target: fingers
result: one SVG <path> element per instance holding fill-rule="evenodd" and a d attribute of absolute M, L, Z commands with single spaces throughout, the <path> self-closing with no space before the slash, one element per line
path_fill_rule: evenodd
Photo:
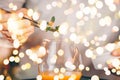
<path fill-rule="evenodd" d="M 111 54 L 113 54 L 111 55 L 118 57 L 116 56 L 120 56 L 120 48 L 113 50 Z"/>
<path fill-rule="evenodd" d="M 31 25 L 30 21 L 26 20 L 18 20 L 16 21 L 11 21 L 7 23 L 8 29 L 9 32 L 16 35 L 23 34 L 24 33 L 24 29 L 27 29 L 28 27 L 28 30 Z M 34 28 L 33 27 L 33 29 L 34 29 Z M 23 31 L 22 32 L 22 30 L 23 30 Z"/>
<path fill-rule="evenodd" d="M 3 34 L 3 38 L 4 38 L 11 42 L 12 44 L 13 41 L 9 32 L 10 31 L 5 30 L 0 32 Z"/>
<path fill-rule="evenodd" d="M 23 8 L 21 9 L 20 9 L 16 11 L 14 11 L 11 13 L 0 12 L 1 13 L 0 16 L 0 22 L 3 26 L 3 28 L 0 32 L 2 32 L 3 36 L 10 41 L 12 41 L 16 38 L 21 42 L 19 43 L 24 43 L 28 38 L 34 31 L 34 27 L 32 25 L 31 27 L 31 22 L 29 20 L 23 19 L 21 18 L 19 13 L 23 12 L 22 13 L 22 15 L 27 17 L 28 19 L 27 14 L 27 9 Z M 13 39 L 12 39 L 14 35 L 15 36 L 17 36 Z"/>
<path fill-rule="evenodd" d="M 2 32 L 4 38 L 5 38 L 11 42 L 13 42 L 14 38 L 13 40 L 11 36 L 14 35 L 16 35 L 16 38 L 21 42 L 19 43 L 24 43 L 28 38 L 34 31 L 34 26 L 32 26 L 29 20 L 27 20 L 23 19 L 25 20 L 21 20 L 13 21 L 18 25 L 16 26 L 15 24 L 15 27 L 16 27 L 18 28 L 13 28 L 14 26 L 12 26 L 7 29 L 9 30 L 5 29 L 1 30 L 0 32 Z M 5 22 L 3 25 L 4 27 L 8 26 Z"/>
<path fill-rule="evenodd" d="M 27 29 L 26 29 L 24 33 L 22 34 L 24 35 L 18 35 L 17 38 L 21 44 L 22 44 L 27 41 L 28 37 L 35 31 L 31 28 Z M 32 30 L 31 31 L 31 29 L 32 29 Z"/>

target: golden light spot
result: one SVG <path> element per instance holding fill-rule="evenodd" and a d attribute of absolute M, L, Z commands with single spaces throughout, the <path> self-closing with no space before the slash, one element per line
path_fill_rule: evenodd
<path fill-rule="evenodd" d="M 59 79 L 63 79 L 64 77 L 65 76 L 61 73 L 57 76 L 59 76 Z"/>
<path fill-rule="evenodd" d="M 60 71 L 61 73 L 65 73 L 66 71 L 66 69 L 65 68 L 61 68 Z"/>
<path fill-rule="evenodd" d="M 46 55 L 46 51 L 45 47 L 41 46 L 40 46 L 39 50 L 38 57 L 42 57 Z"/>
<path fill-rule="evenodd" d="M 58 49 L 58 54 L 59 56 L 63 56 L 64 54 L 64 52 L 61 48 L 59 51 Z"/>
<path fill-rule="evenodd" d="M 13 8 L 14 4 L 13 3 L 9 3 L 9 8 Z"/>
<path fill-rule="evenodd" d="M 0 80 L 4 80 L 5 76 L 4 78 L 4 75 L 0 75 Z"/>
<path fill-rule="evenodd" d="M 75 80 L 77 76 L 74 74 L 73 75 L 72 73 L 71 78 L 73 78 L 73 80 Z"/>
<path fill-rule="evenodd" d="M 13 50 L 13 55 L 17 55 L 18 54 L 18 50 Z"/>
<path fill-rule="evenodd" d="M 120 75 L 120 71 L 116 71 L 116 74 L 119 75 Z"/>
<path fill-rule="evenodd" d="M 7 76 L 5 80 L 11 80 L 13 79 L 9 76 Z"/>
<path fill-rule="evenodd" d="M 15 62 L 18 63 L 20 62 L 20 58 L 16 56 L 15 58 Z"/>
<path fill-rule="evenodd" d="M 117 70 L 113 68 L 111 71 L 113 72 L 111 73 L 116 73 Z"/>
<path fill-rule="evenodd" d="M 9 60 L 7 59 L 6 59 L 3 61 L 4 65 L 8 65 L 9 64 Z"/>
<path fill-rule="evenodd" d="M 90 71 L 90 68 L 88 67 L 85 68 L 86 71 Z"/>
<path fill-rule="evenodd" d="M 59 76 L 57 75 L 55 75 L 54 78 L 54 80 L 59 80 Z"/>
<path fill-rule="evenodd" d="M 54 71 L 54 73 L 59 73 L 59 69 L 57 68 L 55 68 Z"/>
<path fill-rule="evenodd" d="M 28 9 L 27 14 L 30 18 L 33 14 L 33 10 L 32 9 Z"/>
<path fill-rule="evenodd" d="M 25 65 L 27 69 L 30 69 L 31 68 L 31 64 L 30 63 L 26 63 Z"/>
<path fill-rule="evenodd" d="M 42 80 L 42 76 L 41 75 L 37 75 L 36 79 L 38 80 Z"/>
<path fill-rule="evenodd" d="M 97 75 L 93 75 L 91 78 L 91 80 L 100 80 L 98 76 Z"/>
<path fill-rule="evenodd" d="M 22 65 L 21 68 L 22 70 L 26 70 L 26 66 L 24 65 Z"/>
<path fill-rule="evenodd" d="M 20 44 L 19 40 L 15 39 L 13 43 L 14 48 L 18 48 L 20 45 Z"/>
<path fill-rule="evenodd" d="M 85 66 L 82 64 L 79 65 L 79 69 L 80 71 L 84 70 Z"/>
<path fill-rule="evenodd" d="M 24 57 L 24 53 L 22 52 L 20 52 L 19 55 L 20 58 L 23 58 Z"/>

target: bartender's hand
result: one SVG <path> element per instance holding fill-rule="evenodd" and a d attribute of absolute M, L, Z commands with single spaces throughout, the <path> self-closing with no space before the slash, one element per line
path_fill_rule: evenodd
<path fill-rule="evenodd" d="M 120 48 L 118 48 L 114 50 L 111 52 L 111 55 L 116 57 L 120 57 Z M 109 69 L 110 69 L 114 68 L 112 64 L 110 64 L 112 63 L 108 64 Z"/>
<path fill-rule="evenodd" d="M 119 57 L 120 55 L 120 48 L 116 48 L 118 49 L 113 50 L 111 54 L 114 56 Z"/>
<path fill-rule="evenodd" d="M 10 42 L 13 42 L 16 38 L 20 43 L 21 44 L 25 43 L 28 38 L 34 31 L 34 27 L 32 26 L 30 21 L 25 19 L 23 19 L 23 15 L 28 18 L 29 18 L 31 17 L 27 16 L 27 9 L 23 8 L 22 9 L 12 12 L 13 13 L 8 13 L 2 10 L 0 10 L 0 25 L 4 26 L 3 27 L 2 31 L 1 29 L 0 32 L 4 33 L 3 34 L 4 38 L 8 39 Z"/>

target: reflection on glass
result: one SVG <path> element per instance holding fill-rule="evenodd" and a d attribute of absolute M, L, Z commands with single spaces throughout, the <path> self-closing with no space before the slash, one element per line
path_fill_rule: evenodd
<path fill-rule="evenodd" d="M 81 76 L 82 75 L 80 69 L 79 71 L 79 66 L 81 62 L 80 61 L 81 59 L 80 54 L 77 48 L 76 46 L 75 48 L 75 45 L 71 43 L 68 42 L 70 41 L 58 40 L 44 40 L 43 43 L 44 44 L 40 46 L 44 46 L 44 48 L 46 49 L 46 53 L 44 53 L 46 55 L 40 57 L 43 61 L 43 62 L 39 64 L 39 77 L 43 80 L 79 80 Z M 43 52 L 45 52 L 45 50 L 44 50 Z M 40 53 L 42 54 L 44 54 L 42 53 Z"/>

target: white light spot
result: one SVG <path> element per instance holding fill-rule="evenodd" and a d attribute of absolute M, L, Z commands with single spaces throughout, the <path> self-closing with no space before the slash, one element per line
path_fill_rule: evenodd
<path fill-rule="evenodd" d="M 46 9 L 48 10 L 52 9 L 52 7 L 49 3 L 47 6 L 46 4 Z"/>
<path fill-rule="evenodd" d="M 4 78 L 4 75 L 0 75 L 0 80 L 4 80 L 5 76 Z"/>
<path fill-rule="evenodd" d="M 79 19 L 80 19 L 84 16 L 83 15 L 82 11 L 77 11 L 76 13 L 76 17 Z"/>
<path fill-rule="evenodd" d="M 91 80 L 100 80 L 98 76 L 97 75 L 93 75 L 91 78 Z"/>
<path fill-rule="evenodd" d="M 98 64 L 97 67 L 100 69 L 102 69 L 103 65 L 102 64 Z"/>
<path fill-rule="evenodd" d="M 75 41 L 77 37 L 78 36 L 74 33 L 73 32 L 70 36 L 70 40 L 73 41 Z"/>
<path fill-rule="evenodd" d="M 3 26 L 4 25 L 0 24 L 0 30 L 3 30 Z"/>
<path fill-rule="evenodd" d="M 112 31 L 113 32 L 118 32 L 119 31 L 119 27 L 117 26 L 113 26 Z"/>
<path fill-rule="evenodd" d="M 66 23 L 62 23 L 59 28 L 59 29 L 60 34 L 64 34 L 63 35 L 67 34 L 69 24 L 68 26 L 68 23 L 64 22 Z"/>
<path fill-rule="evenodd" d="M 103 5 L 102 1 L 97 1 L 96 3 L 96 7 L 99 9 L 100 9 L 104 6 Z"/>
<path fill-rule="evenodd" d="M 92 58 L 93 54 L 93 51 L 89 49 L 88 50 L 87 49 L 85 53 L 86 57 L 91 58 Z"/>
<path fill-rule="evenodd" d="M 102 47 L 98 47 L 96 50 L 97 54 L 102 55 L 104 51 L 104 49 Z"/>
<path fill-rule="evenodd" d="M 84 70 L 85 66 L 82 64 L 79 65 L 79 70 L 82 70 L 80 71 Z"/>
<path fill-rule="evenodd" d="M 39 18 L 39 13 L 38 12 L 34 12 L 32 16 L 33 20 L 37 21 Z"/>

